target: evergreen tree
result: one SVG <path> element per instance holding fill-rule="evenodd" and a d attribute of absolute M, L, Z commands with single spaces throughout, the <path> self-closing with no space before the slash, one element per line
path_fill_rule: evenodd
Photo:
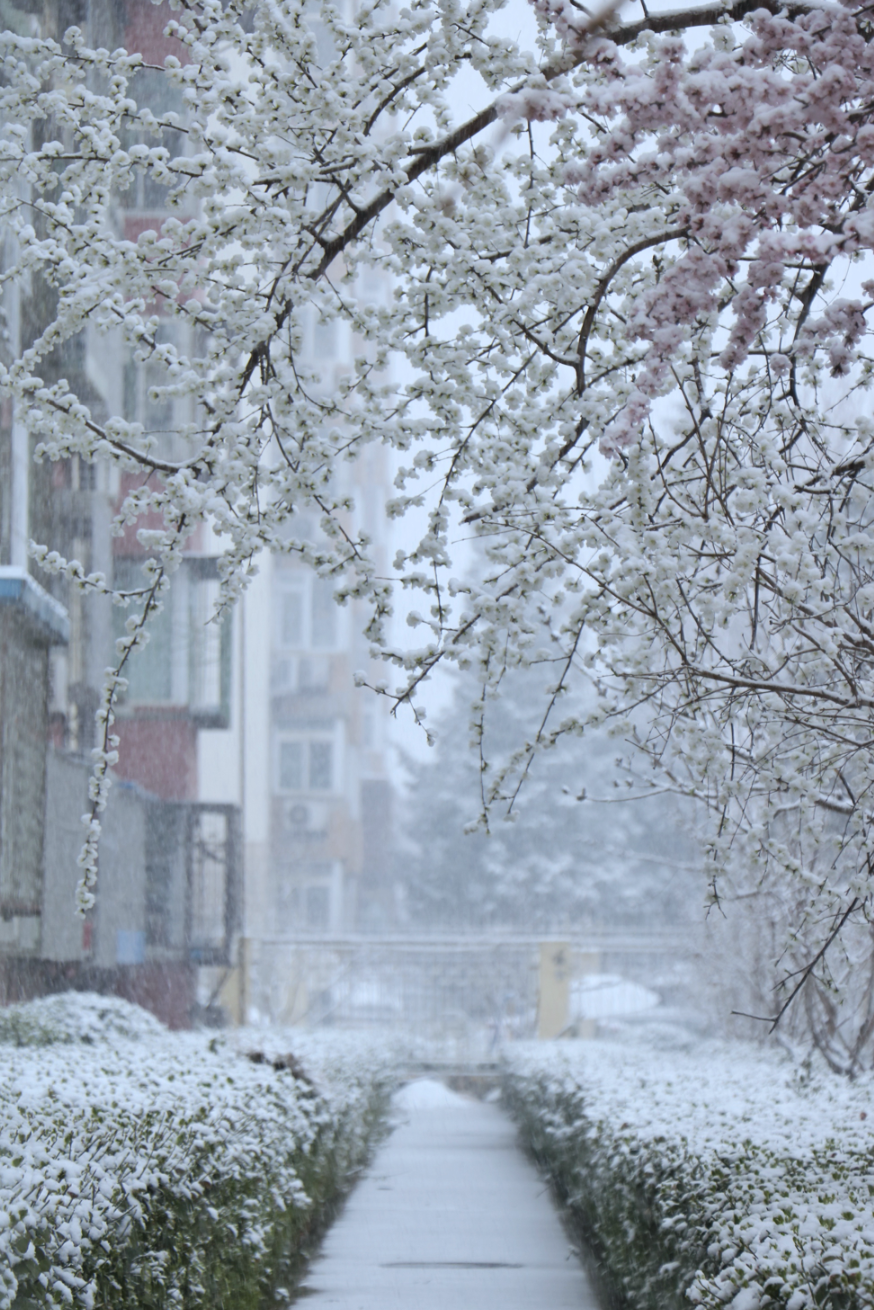
<path fill-rule="evenodd" d="M 563 932 L 676 925 L 701 911 L 703 892 L 692 807 L 664 794 L 625 799 L 646 792 L 626 769 L 624 743 L 602 730 L 587 731 L 582 738 L 560 738 L 553 747 L 536 755 L 524 787 L 510 810 L 509 801 L 492 807 L 487 828 L 477 821 L 481 776 L 488 778 L 490 754 L 502 759 L 524 736 L 543 690 L 535 677 L 518 675 L 502 684 L 503 694 L 490 705 L 481 756 L 476 728 L 470 726 L 471 702 L 477 698 L 470 676 L 457 679 L 451 703 L 438 721 L 434 751 L 424 760 L 407 760 L 409 783 L 399 877 L 411 926 L 452 931 L 502 929 L 523 932 Z"/>

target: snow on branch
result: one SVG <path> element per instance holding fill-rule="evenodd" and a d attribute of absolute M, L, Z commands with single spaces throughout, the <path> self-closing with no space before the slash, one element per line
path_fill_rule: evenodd
<path fill-rule="evenodd" d="M 620 21 L 569 2 L 542 4 L 540 47 L 529 51 L 501 35 L 492 0 L 441 0 L 401 11 L 379 0 L 349 19 L 325 4 L 315 33 L 305 0 L 255 5 L 246 24 L 239 5 L 179 6 L 171 25 L 185 57 L 166 61 L 164 107 L 150 107 L 138 56 L 5 32 L 0 214 L 8 234 L 2 283 L 24 298 L 43 287 L 29 337 L 0 359 L 0 387 L 43 459 L 111 463 L 141 479 L 118 504 L 117 531 L 165 525 L 144 540 L 157 576 L 171 578 L 180 549 L 173 525 L 207 526 L 221 544 L 222 606 L 242 593 L 259 549 L 292 550 L 370 608 L 367 638 L 395 667 L 394 706 L 415 705 L 421 684 L 443 661 L 478 668 L 489 697 L 507 669 L 548 660 L 567 671 L 534 739 L 508 754 L 502 794 L 509 794 L 551 742 L 553 709 L 580 678 L 599 686 L 598 719 L 647 713 L 638 745 L 718 814 L 710 873 L 775 866 L 832 916 L 869 903 L 874 617 L 870 321 L 874 300 L 874 76 L 869 7 L 742 0 Z M 399 469 L 391 515 L 408 515 L 415 537 L 387 574 L 355 519 L 345 468 L 376 442 L 388 446 Z M 61 368 L 87 334 L 117 344 L 148 378 L 153 411 L 175 415 L 168 428 L 70 385 Z M 355 357 L 329 385 L 309 343 L 313 322 L 343 324 Z M 112 754 L 113 690 L 103 704 L 86 879 Z M 132 237 L 118 217 L 146 182 L 166 199 L 166 215 Z M 472 68 L 489 92 L 465 121 L 454 113 L 456 78 Z M 388 622 L 402 597 L 427 638 L 404 648 Z M 457 588 L 460 537 L 477 541 L 471 577 Z M 378 307 L 357 293 L 371 273 L 392 290 Z M 847 789 L 859 800 L 848 815 L 822 803 Z M 296 529 L 304 512 L 320 523 L 320 542 Z M 99 580 L 64 564 L 73 581 L 99 593 Z"/>

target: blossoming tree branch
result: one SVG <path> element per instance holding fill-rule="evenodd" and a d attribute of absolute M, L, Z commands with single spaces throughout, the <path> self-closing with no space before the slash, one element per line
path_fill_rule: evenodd
<path fill-rule="evenodd" d="M 530 50 L 511 40 L 497 0 L 367 0 L 352 14 L 294 1 L 230 0 L 179 1 L 166 14 L 181 53 L 158 69 L 176 109 L 156 107 L 137 91 L 146 70 L 139 55 L 88 48 L 75 28 L 59 43 L 4 32 L 0 187 L 8 253 L 3 284 L 50 283 L 56 299 L 48 322 L 0 372 L 0 385 L 46 459 L 109 460 L 142 476 L 119 509 L 118 528 L 150 515 L 144 586 L 124 594 L 41 541 L 32 548 L 41 564 L 133 608 L 105 690 L 80 904 L 90 904 L 113 745 L 112 720 L 128 657 L 144 639 L 193 529 L 207 521 L 222 541 L 222 603 L 235 600 L 260 549 L 294 552 L 372 607 L 368 636 L 396 669 L 386 693 L 415 707 L 418 686 L 441 660 L 475 665 L 482 681 L 478 726 L 507 666 L 548 660 L 554 671 L 539 734 L 502 765 L 483 757 L 485 805 L 513 797 L 537 750 L 582 724 L 562 707 L 578 681 L 597 685 L 596 718 L 614 716 L 672 786 L 699 798 L 712 812 L 711 874 L 735 863 L 795 880 L 799 923 L 817 921 L 821 946 L 837 926 L 867 913 L 873 840 L 874 562 L 869 317 L 874 301 L 874 12 L 869 4 L 737 1 L 662 12 L 590 10 L 575 0 L 536 0 L 540 39 Z M 59 351 L 83 334 L 119 334 L 164 399 L 189 400 L 196 418 L 171 433 L 148 431 L 121 412 L 100 416 L 56 374 Z M 342 467 L 375 441 L 400 452 L 394 515 L 408 513 L 422 529 L 389 578 L 377 576 L 365 535 L 353 531 Z M 309 323 L 345 321 L 358 353 L 339 386 L 327 393 L 301 351 Z M 165 189 L 172 216 L 134 241 L 121 238 L 115 206 L 140 176 Z M 418 645 L 397 649 L 385 620 L 409 598 Z M 370 268 L 391 279 L 391 303 L 369 306 L 354 290 Z M 459 77 L 481 88 L 483 107 L 466 120 L 455 110 Z M 457 542 L 479 542 L 462 585 Z M 318 540 L 298 526 L 313 511 L 322 525 Z M 157 328 L 168 317 L 185 328 L 174 341 Z"/>

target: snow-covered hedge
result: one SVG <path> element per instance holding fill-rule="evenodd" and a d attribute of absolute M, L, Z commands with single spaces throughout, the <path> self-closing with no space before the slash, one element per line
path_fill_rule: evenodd
<path fill-rule="evenodd" d="M 182 1308 L 254 1310 L 289 1282 L 302 1247 L 365 1157 L 391 1090 L 388 1055 L 372 1043 L 272 1037 L 274 1049 L 256 1063 L 224 1037 L 168 1033 L 148 1015 L 125 1002 L 95 997 L 61 997 L 0 1011 L 0 1162 L 0 1310 L 67 1305 L 132 1310 Z M 261 1046 L 250 1032 L 246 1045 L 251 1053 Z M 275 1058 L 292 1049 L 293 1060 Z"/>
<path fill-rule="evenodd" d="M 0 1043 L 21 1046 L 40 1046 L 58 1043 L 90 1043 L 121 1038 L 139 1039 L 166 1035 L 165 1026 L 148 1011 L 117 998 L 87 993 L 69 992 L 51 996 L 32 1002 L 0 1008 Z"/>
<path fill-rule="evenodd" d="M 871 1078 L 852 1084 L 828 1075 L 807 1078 L 779 1054 L 722 1046 L 687 1054 L 595 1042 L 522 1048 L 508 1058 L 505 1094 L 531 1145 L 555 1179 L 618 1300 L 634 1310 L 660 1310 L 692 1304 L 711 1310 L 730 1305 L 735 1310 L 871 1307 L 874 1303 L 874 1114 Z"/>

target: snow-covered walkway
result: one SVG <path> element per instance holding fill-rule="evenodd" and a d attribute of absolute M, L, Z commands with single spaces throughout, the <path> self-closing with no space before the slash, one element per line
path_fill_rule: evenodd
<path fill-rule="evenodd" d="M 438 1083 L 413 1083 L 397 1096 L 395 1119 L 400 1121 L 355 1189 L 301 1289 L 301 1304 L 311 1310 L 520 1310 L 597 1310 L 594 1294 L 568 1242 L 545 1185 L 517 1145 L 515 1127 L 497 1107 L 458 1096 Z"/>

